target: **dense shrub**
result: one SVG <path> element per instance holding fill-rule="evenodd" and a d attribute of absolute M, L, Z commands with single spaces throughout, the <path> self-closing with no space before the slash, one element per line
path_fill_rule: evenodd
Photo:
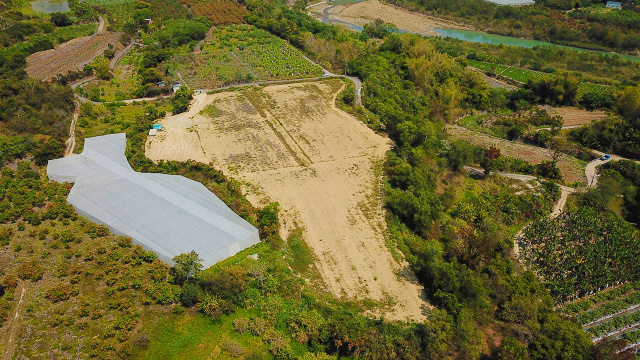
<path fill-rule="evenodd" d="M 37 281 L 41 279 L 44 273 L 44 270 L 41 264 L 35 260 L 33 260 L 26 262 L 22 263 L 18 266 L 17 273 L 20 278 L 24 280 L 28 279 L 33 281 Z"/>
<path fill-rule="evenodd" d="M 69 299 L 73 296 L 78 295 L 79 291 L 78 289 L 70 284 L 64 283 L 59 284 L 52 287 L 46 292 L 46 296 L 51 302 L 55 302 L 64 301 Z"/>
<path fill-rule="evenodd" d="M 163 305 L 175 303 L 180 300 L 181 290 L 179 286 L 170 284 L 166 282 L 156 282 L 151 284 L 147 287 L 146 292 L 149 296 L 159 304 Z"/>
<path fill-rule="evenodd" d="M 180 298 L 181 302 L 185 307 L 189 307 L 194 305 L 198 302 L 199 294 L 199 289 L 197 285 L 190 283 L 186 283 L 182 286 Z"/>

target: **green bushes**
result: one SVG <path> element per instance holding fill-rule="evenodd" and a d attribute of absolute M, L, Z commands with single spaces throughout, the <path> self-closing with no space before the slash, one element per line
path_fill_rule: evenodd
<path fill-rule="evenodd" d="M 168 282 L 156 282 L 150 284 L 145 291 L 149 296 L 159 304 L 163 305 L 176 303 L 180 300 L 181 290 L 179 286 L 167 283 Z"/>
<path fill-rule="evenodd" d="M 61 283 L 52 287 L 46 292 L 45 296 L 53 303 L 70 299 L 71 297 L 79 294 L 78 288 L 66 283 Z"/>
<path fill-rule="evenodd" d="M 183 306 L 188 307 L 195 305 L 198 301 L 199 297 L 199 290 L 198 286 L 190 283 L 187 283 L 182 286 L 180 298 L 181 302 Z"/>
<path fill-rule="evenodd" d="M 26 280 L 28 279 L 32 281 L 37 281 L 41 279 L 44 273 L 44 270 L 41 264 L 36 260 L 29 260 L 31 261 L 21 263 L 17 269 L 17 274 L 21 279 Z"/>

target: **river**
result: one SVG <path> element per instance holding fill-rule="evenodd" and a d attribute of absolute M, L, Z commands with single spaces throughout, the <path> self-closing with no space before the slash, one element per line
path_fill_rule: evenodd
<path fill-rule="evenodd" d="M 497 35 L 476 31 L 452 29 L 431 29 L 435 32 L 442 36 L 459 39 L 465 41 L 498 45 L 500 44 L 530 48 L 537 46 L 544 46 L 564 48 L 568 50 L 608 55 L 610 56 L 615 55 L 623 59 L 634 61 L 640 61 L 640 57 L 631 55 L 621 54 L 613 54 L 608 52 L 579 48 L 570 46 L 560 45 L 542 41 L 517 38 L 513 37 Z M 329 23 L 342 25 L 352 30 L 359 31 L 363 31 L 363 27 L 359 25 L 349 22 L 343 19 L 334 17 L 330 12 L 334 6 L 330 6 L 323 9 L 322 15 L 320 19 L 323 23 Z M 400 25 L 398 32 L 403 33 L 410 32 L 402 29 Z"/>
<path fill-rule="evenodd" d="M 30 2 L 32 9 L 37 12 L 44 13 L 62 12 L 66 12 L 70 11 L 70 9 L 67 0 L 37 0 Z"/>
<path fill-rule="evenodd" d="M 459 39 L 464 41 L 493 44 L 497 45 L 500 44 L 530 48 L 537 46 L 543 46 L 563 48 L 568 50 L 593 53 L 597 54 L 614 55 L 618 56 L 623 59 L 634 61 L 640 61 L 640 57 L 631 55 L 621 54 L 614 54 L 602 51 L 592 50 L 574 47 L 570 46 L 560 45 L 542 41 L 525 39 L 491 34 L 475 31 L 451 29 L 434 29 L 435 32 L 443 36 Z"/>

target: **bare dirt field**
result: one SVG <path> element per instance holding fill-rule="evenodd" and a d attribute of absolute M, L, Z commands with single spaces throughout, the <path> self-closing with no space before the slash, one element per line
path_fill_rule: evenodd
<path fill-rule="evenodd" d="M 407 10 L 393 5 L 381 3 L 379 0 L 369 0 L 347 5 L 335 6 L 328 10 L 331 17 L 350 23 L 356 24 L 362 26 L 377 19 L 381 19 L 385 22 L 395 24 L 399 29 L 423 35 L 438 36 L 432 29 L 439 28 L 470 29 L 469 26 L 451 21 Z M 322 5 L 308 9 L 321 16 L 324 16 L 323 11 L 327 6 Z"/>
<path fill-rule="evenodd" d="M 575 107 L 563 107 L 559 108 L 551 107 L 545 107 L 551 116 L 560 115 L 563 119 L 563 127 L 568 127 L 579 126 L 589 124 L 594 121 L 602 119 L 607 117 L 606 113 L 599 111 L 590 111 L 579 109 Z"/>
<path fill-rule="evenodd" d="M 108 34 L 94 35 L 77 38 L 62 44 L 53 49 L 36 53 L 27 57 L 27 64 L 26 69 L 27 73 L 30 77 L 39 79 L 45 81 L 55 77 L 59 74 L 64 74 L 71 70 L 77 70 L 89 63 L 97 56 L 102 54 L 109 44 L 122 46 L 117 42 L 121 35 L 117 34 L 106 33 Z"/>
<path fill-rule="evenodd" d="M 446 132 L 457 138 L 461 138 L 475 145 L 480 145 L 485 147 L 494 146 L 500 150 L 501 154 L 516 158 L 520 158 L 534 164 L 538 164 L 542 162 L 551 160 L 552 154 L 550 150 L 538 147 L 497 138 L 472 131 L 456 125 L 449 125 Z M 563 154 L 558 161 L 557 165 L 561 172 L 566 183 L 572 183 L 576 181 L 586 182 L 584 170 L 584 164 L 582 164 L 576 159 Z"/>
<path fill-rule="evenodd" d="M 388 139 L 375 133 L 360 122 L 335 107 L 335 98 L 345 85 L 340 79 L 281 85 L 196 96 L 188 112 L 161 120 L 163 130 L 155 137 L 148 137 L 145 154 L 152 160 L 184 160 L 191 159 L 213 164 L 232 176 L 244 182 L 248 198 L 256 205 L 278 200 L 284 237 L 297 226 L 303 227 L 307 242 L 314 251 L 316 266 L 328 291 L 338 297 L 355 300 L 373 299 L 383 304 L 371 312 L 389 319 L 422 321 L 428 305 L 422 299 L 421 288 L 407 271 L 408 263 L 395 261 L 385 242 L 386 227 L 380 189 L 380 168 L 390 144 Z"/>

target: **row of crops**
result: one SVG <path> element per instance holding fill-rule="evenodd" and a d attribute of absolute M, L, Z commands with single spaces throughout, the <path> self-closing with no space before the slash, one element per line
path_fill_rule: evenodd
<path fill-rule="evenodd" d="M 468 65 L 481 70 L 491 75 L 498 75 L 509 78 L 521 83 L 526 83 L 530 80 L 548 76 L 551 75 L 543 72 L 497 64 L 468 59 L 466 60 Z M 609 86 L 587 82 L 582 82 L 579 84 L 577 98 L 580 99 L 584 94 L 589 93 L 603 94 L 610 88 Z"/>
<path fill-rule="evenodd" d="M 105 6 L 116 5 L 131 4 L 136 2 L 138 0 L 84 0 L 85 3 L 92 5 Z"/>
<path fill-rule="evenodd" d="M 627 347 L 635 347 L 640 340 L 640 281 L 633 283 L 628 283 L 601 291 L 591 296 L 564 305 L 559 311 L 574 318 L 592 338 L 593 342 L 605 339 L 620 339 L 625 341 Z"/>
<path fill-rule="evenodd" d="M 188 84 L 197 88 L 214 88 L 257 81 L 262 81 L 316 77 L 322 75 L 322 69 L 308 61 L 299 50 L 282 40 L 265 31 L 256 28 L 252 26 L 239 26 L 235 25 L 215 28 L 211 39 L 202 46 L 201 54 L 181 54 L 174 56 L 169 67 L 175 72 L 179 72 Z"/>
<path fill-rule="evenodd" d="M 562 217 L 538 219 L 525 229 L 522 249 L 522 257 L 525 262 L 534 267 L 545 281 L 551 292 L 558 301 L 564 301 L 580 296 L 595 293 L 617 283 L 639 280 L 640 264 L 637 260 L 640 256 L 640 233 L 628 223 L 614 217 L 605 216 L 590 208 L 583 208 L 565 213 Z"/>
<path fill-rule="evenodd" d="M 199 16 L 206 16 L 212 21 L 214 25 L 227 24 L 238 24 L 244 22 L 244 16 L 247 12 L 246 8 L 234 0 L 212 0 L 208 1 L 196 0 L 182 0 L 183 3 L 192 9 L 195 14 Z"/>

